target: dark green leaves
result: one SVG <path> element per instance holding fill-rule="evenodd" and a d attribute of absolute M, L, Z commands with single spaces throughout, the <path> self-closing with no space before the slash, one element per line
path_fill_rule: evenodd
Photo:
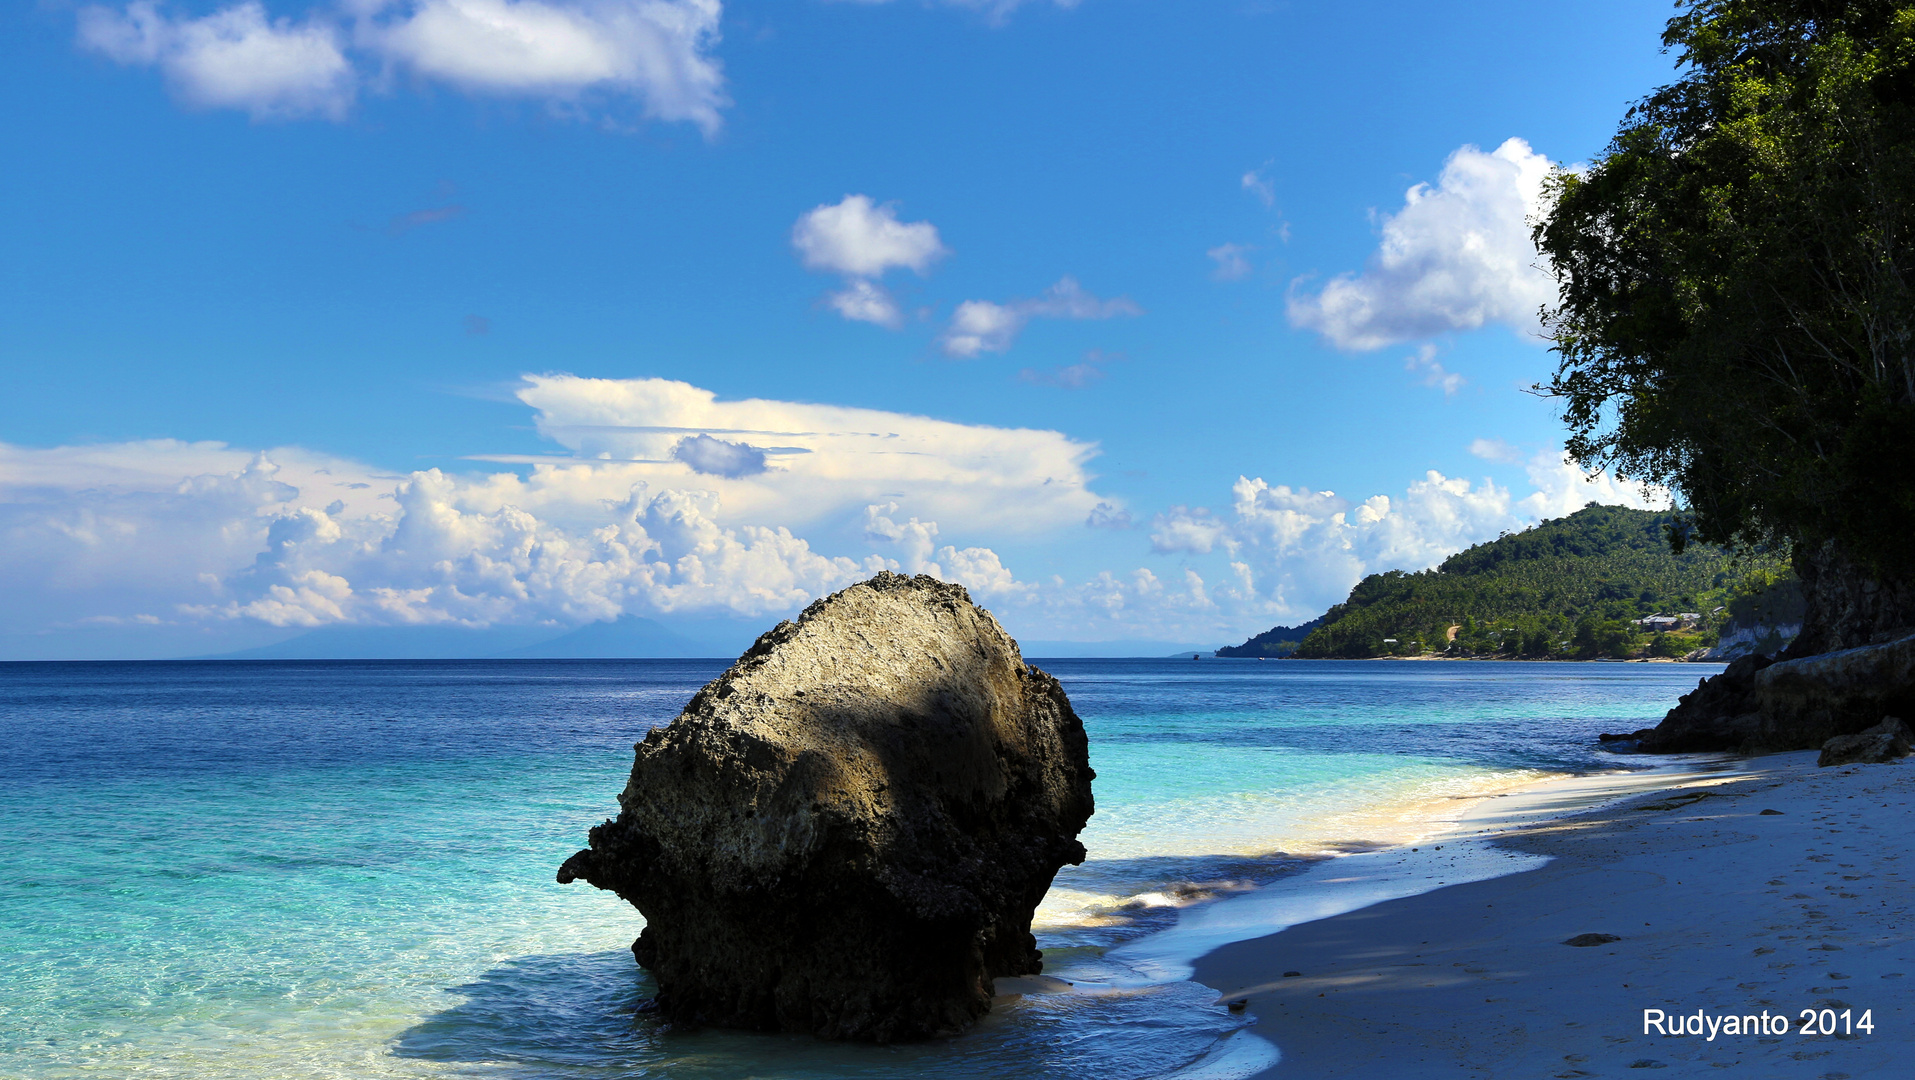
<path fill-rule="evenodd" d="M 1585 463 L 1676 486 L 1694 509 L 1693 538 L 1714 543 L 1836 540 L 1870 565 L 1906 573 L 1915 563 L 1915 480 L 1896 460 L 1915 431 L 1915 298 L 1909 281 L 1915 213 L 1915 7 L 1890 3 L 1715 0 L 1689 4 L 1668 26 L 1664 43 L 1679 54 L 1683 77 L 1633 108 L 1605 155 L 1586 172 L 1556 178 L 1554 208 L 1535 236 L 1559 276 L 1560 305 L 1547 316 L 1560 364 L 1547 389 L 1562 402 L 1572 454 Z"/>

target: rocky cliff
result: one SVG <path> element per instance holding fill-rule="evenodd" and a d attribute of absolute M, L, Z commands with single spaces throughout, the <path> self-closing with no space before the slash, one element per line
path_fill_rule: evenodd
<path fill-rule="evenodd" d="M 1635 734 L 1643 751 L 1674 752 L 1714 750 L 1777 751 L 1820 748 L 1830 739 L 1863 731 L 1890 717 L 1915 716 L 1915 635 L 1891 641 L 1780 661 L 1757 655 L 1742 658 L 1686 695 L 1658 726 Z"/>
<path fill-rule="evenodd" d="M 1650 752 L 1737 750 L 1748 752 L 1815 749 L 1832 738 L 1860 733 L 1890 716 L 1915 716 L 1915 580 L 1887 579 L 1846 557 L 1835 544 L 1796 550 L 1793 560 L 1805 603 L 1800 631 L 1778 655 L 1745 655 L 1683 697 L 1656 728 L 1604 739 L 1631 739 Z"/>
<path fill-rule="evenodd" d="M 676 1022 L 806 1032 L 824 1037 L 889 1041 L 957 1032 L 989 1008 L 995 977 L 1037 973 L 1043 964 L 1030 929 L 1032 914 L 1060 867 L 1085 857 L 1076 837 L 1093 809 L 1086 734 L 1057 681 L 1023 662 L 1015 641 L 957 585 L 886 573 L 813 604 L 797 619 L 769 631 L 726 673 L 700 691 L 670 725 L 650 731 L 640 744 L 618 817 L 590 830 L 590 847 L 569 858 L 557 876 L 616 891 L 646 917 L 633 953 L 658 981 L 657 1009 Z"/>
<path fill-rule="evenodd" d="M 1781 656 L 1785 660 L 1885 642 L 1915 632 L 1915 579 L 1886 577 L 1852 560 L 1832 542 L 1813 548 L 1799 548 L 1792 559 L 1806 603 L 1802 629 Z"/>

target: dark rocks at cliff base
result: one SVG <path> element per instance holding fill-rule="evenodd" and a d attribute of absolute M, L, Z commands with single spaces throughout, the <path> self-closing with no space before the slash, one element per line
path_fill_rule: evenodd
<path fill-rule="evenodd" d="M 1831 738 L 1823 745 L 1817 764 L 1824 767 L 1861 763 L 1885 763 L 1910 755 L 1912 741 L 1910 729 L 1897 717 L 1884 718 L 1879 724 L 1858 733 Z"/>
<path fill-rule="evenodd" d="M 1797 545 L 1792 558 L 1804 601 L 1801 631 L 1777 656 L 1746 655 L 1684 697 L 1657 726 L 1635 741 L 1639 750 L 1656 753 L 1727 750 L 1749 752 L 1817 749 L 1834 737 L 1855 734 L 1889 716 L 1915 716 L 1915 576 L 1908 567 L 1873 566 L 1855 558 L 1837 541 Z"/>
<path fill-rule="evenodd" d="M 1721 750 L 1780 751 L 1820 748 L 1832 738 L 1858 733 L 1890 715 L 1915 716 L 1915 635 L 1821 654 L 1778 660 L 1760 656 L 1743 657 L 1684 697 L 1657 727 L 1641 735 L 1640 748 L 1657 753 Z"/>
<path fill-rule="evenodd" d="M 1760 722 L 1753 696 L 1755 675 L 1775 662 L 1770 656 L 1754 654 L 1739 658 L 1714 677 L 1698 681 L 1697 689 L 1683 696 L 1657 727 L 1636 733 L 1640 748 L 1647 752 L 1668 753 L 1730 749 L 1743 746 Z"/>
<path fill-rule="evenodd" d="M 1093 809 L 1086 733 L 1056 679 L 1024 663 L 1014 640 L 957 585 L 886 573 L 827 598 L 764 635 L 725 674 L 701 690 L 670 725 L 650 731 L 640 744 L 618 817 L 590 830 L 590 847 L 567 860 L 557 876 L 614 891 L 638 908 L 648 923 L 632 950 L 658 982 L 657 1010 L 674 1023 L 806 1032 L 829 1038 L 889 1041 L 956 1033 L 989 1009 L 995 978 L 1039 973 L 1043 964 L 1029 925 L 1058 868 L 1085 858 L 1077 836 Z"/>

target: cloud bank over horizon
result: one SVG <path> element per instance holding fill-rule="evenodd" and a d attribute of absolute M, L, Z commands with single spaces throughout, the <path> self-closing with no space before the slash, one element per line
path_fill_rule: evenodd
<path fill-rule="evenodd" d="M 541 434 L 572 453 L 533 458 L 529 472 L 392 472 L 290 446 L 263 450 L 165 440 L 40 449 L 0 445 L 0 535 L 11 557 L 0 571 L 0 637 L 110 628 L 258 627 L 575 625 L 625 614 L 771 619 L 884 568 L 962 582 L 1021 636 L 1085 640 L 1147 637 L 1221 640 L 1322 611 L 1369 572 L 1430 567 L 1455 550 L 1595 501 L 1666 506 L 1666 494 L 1583 474 L 1551 450 L 1528 460 L 1529 495 L 1430 471 L 1401 494 L 1356 499 L 1240 476 L 1225 512 L 1181 505 L 1155 515 L 1136 564 L 1081 578 L 1020 577 L 992 543 L 1130 525 L 1129 510 L 1094 491 L 1085 465 L 1096 448 L 1052 431 L 980 427 L 885 411 L 756 399 L 725 401 L 697 386 L 660 379 L 603 380 L 554 374 L 529 376 L 520 392 Z M 1225 568 L 1206 573 L 1190 562 L 1211 556 Z"/>

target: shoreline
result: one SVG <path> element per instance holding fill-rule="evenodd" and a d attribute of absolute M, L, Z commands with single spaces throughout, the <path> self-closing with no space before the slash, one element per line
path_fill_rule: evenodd
<path fill-rule="evenodd" d="M 1727 754 L 1674 755 L 1649 767 L 1586 773 L 1559 773 L 1468 794 L 1404 806 L 1395 817 L 1402 822 L 1416 821 L 1421 828 L 1400 844 L 1320 853 L 1300 869 L 1250 891 L 1208 899 L 1181 909 L 1177 924 L 1111 947 L 1109 954 L 1161 980 L 1188 979 L 1200 958 L 1227 946 L 1386 901 L 1414 897 L 1454 884 L 1495 879 L 1545 864 L 1549 857 L 1505 848 L 1498 842 L 1508 833 L 1555 823 L 1586 811 L 1640 796 L 1658 796 L 1676 786 L 1712 784 L 1736 765 Z"/>
<path fill-rule="evenodd" d="M 1617 768 L 1591 773 L 1555 773 L 1490 785 L 1468 794 L 1448 794 L 1400 806 L 1389 817 L 1403 828 L 1391 830 L 1402 842 L 1368 847 L 1326 848 L 1293 872 L 1244 891 L 1209 896 L 1177 908 L 1174 923 L 1096 950 L 1098 959 L 1088 967 L 1070 961 L 1040 977 L 1000 981 L 1000 995 L 1137 993 L 1206 983 L 1199 975 L 1205 959 L 1214 953 L 1292 927 L 1467 882 L 1493 881 L 1548 863 L 1547 857 L 1503 850 L 1492 842 L 1504 832 L 1684 783 L 1708 783 L 1733 765 L 1723 755 L 1687 755 L 1647 767 Z M 1224 1036 L 1205 1054 L 1161 1076 L 1178 1080 L 1245 1080 L 1279 1061 L 1279 1048 L 1254 1018 L 1231 1013 L 1245 1024 Z"/>
<path fill-rule="evenodd" d="M 1701 659 L 1691 660 L 1680 657 L 1597 658 L 1501 656 L 1450 656 L 1431 654 L 1408 656 L 1340 657 L 1303 658 L 1289 654 L 1273 657 L 1245 657 L 1223 656 L 1213 654 L 1205 659 L 1274 661 L 1295 660 L 1308 660 L 1318 662 L 1373 662 L 1377 661 L 1554 663 L 1621 664 L 1653 663 L 1701 664 L 1726 667 L 1731 661 L 1722 659 Z M 1176 654 L 1169 659 L 1178 659 L 1182 654 Z"/>
<path fill-rule="evenodd" d="M 1646 771 L 1557 778 L 1464 808 L 1450 834 L 1410 849 L 1341 858 L 1314 883 L 1308 873 L 1257 894 L 1217 902 L 1178 926 L 1125 948 L 1188 961 L 1193 978 L 1219 992 L 1219 1003 L 1245 998 L 1264 1057 L 1241 1054 L 1233 1076 L 1393 1078 L 1411 1066 L 1495 1076 L 1618 1076 L 1621 1069 L 1771 1063 L 1779 1075 L 1869 1075 L 1911 1048 L 1903 973 L 1915 978 L 1915 921 L 1903 875 L 1915 871 L 1915 842 L 1907 836 L 1915 778 L 1895 764 L 1816 769 L 1813 751 L 1749 759 L 1687 754 Z M 1875 1032 L 1850 1036 L 1678 1037 L 1641 1033 L 1644 1008 L 1675 1015 L 1785 1013 L 1795 1024 L 1801 1009 L 1872 1010 Z M 1619 940 L 1594 947 L 1570 947 L 1564 942 L 1583 933 L 1614 934 Z M 1433 870 L 1457 874 L 1410 891 Z"/>

